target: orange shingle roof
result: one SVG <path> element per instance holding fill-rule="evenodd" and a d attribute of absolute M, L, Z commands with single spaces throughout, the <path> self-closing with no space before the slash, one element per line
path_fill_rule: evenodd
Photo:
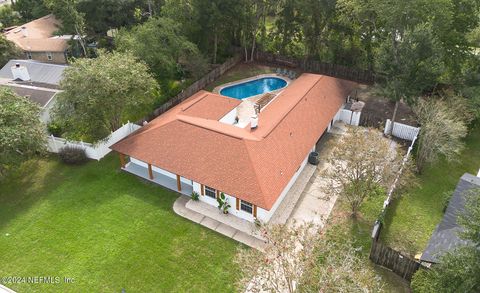
<path fill-rule="evenodd" d="M 256 130 L 228 125 L 212 119 L 220 119 L 220 113 L 228 113 L 233 106 L 221 99 L 232 99 L 216 95 L 211 96 L 202 91 L 149 123 L 149 124 L 113 146 L 112 149 L 184 177 L 209 186 L 252 203 L 262 208 L 270 210 L 311 149 L 323 133 L 351 91 L 355 87 L 355 83 L 330 77 L 312 74 L 303 74 L 286 88 L 259 115 L 259 124 Z M 208 99 L 212 100 L 218 109 L 213 110 L 208 107 Z M 199 108 L 194 110 L 196 104 Z"/>
<path fill-rule="evenodd" d="M 59 29 L 60 22 L 51 14 L 38 19 L 37 19 L 8 31 L 4 34 L 7 39 L 15 43 L 19 47 L 25 51 L 34 52 L 64 52 L 68 46 L 66 39 L 58 38 L 53 37 L 55 32 Z M 23 36 L 22 27 L 26 28 L 27 36 Z"/>

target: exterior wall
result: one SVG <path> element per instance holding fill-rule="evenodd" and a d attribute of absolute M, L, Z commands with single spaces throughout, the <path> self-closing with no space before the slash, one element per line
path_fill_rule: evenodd
<path fill-rule="evenodd" d="M 176 180 L 176 174 L 174 174 L 170 172 L 154 166 L 152 164 L 152 169 L 153 171 L 158 173 Z M 146 163 L 137 159 L 130 157 L 130 161 L 135 164 L 139 165 L 143 167 L 148 168 L 148 163 Z M 181 182 L 186 183 L 184 184 L 192 185 L 192 180 L 182 177 L 181 178 Z"/>
<path fill-rule="evenodd" d="M 30 52 L 32 58 L 30 59 L 47 63 L 63 64 L 66 64 L 67 62 L 64 52 L 50 52 L 52 55 L 52 60 L 48 60 L 47 56 L 47 52 Z M 28 59 L 28 55 L 26 51 L 25 53 L 26 59 Z"/>
<path fill-rule="evenodd" d="M 233 125 L 235 123 L 235 119 L 237 115 L 237 108 L 235 108 L 233 109 L 223 117 L 222 117 L 219 121 L 223 123 Z"/>
<path fill-rule="evenodd" d="M 296 181 L 301 172 L 302 172 L 308 161 L 309 152 L 294 175 L 292 177 L 289 182 L 280 195 L 271 210 L 266 210 L 257 206 L 257 217 L 260 221 L 265 223 L 269 221 L 271 217 L 284 199 L 286 195 Z M 230 206 L 228 213 L 248 221 L 253 222 L 255 219 L 253 215 L 236 208 L 236 197 L 225 193 L 224 194 Z M 193 191 L 199 193 L 199 200 L 212 206 L 218 207 L 217 200 L 206 195 L 202 195 L 201 184 L 182 177 L 180 181 L 192 185 Z M 152 170 L 174 179 L 176 179 L 176 175 L 172 173 L 156 167 L 152 165 Z M 148 168 L 148 164 L 134 158 L 130 158 L 130 161 L 138 165 Z M 311 149 L 311 151 L 315 151 L 315 144 Z M 212 186 L 210 187 L 214 188 L 216 187 Z M 219 192 L 223 192 L 220 189 Z"/>

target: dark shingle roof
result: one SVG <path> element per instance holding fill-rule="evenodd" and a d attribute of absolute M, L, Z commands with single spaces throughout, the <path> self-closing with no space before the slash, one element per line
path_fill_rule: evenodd
<path fill-rule="evenodd" d="M 442 220 L 433 233 L 424 252 L 421 257 L 421 261 L 436 263 L 438 262 L 440 256 L 447 251 L 459 246 L 469 243 L 459 238 L 458 232 L 462 231 L 462 227 L 459 226 L 457 222 L 457 217 L 464 211 L 465 203 L 465 196 L 468 190 L 480 187 L 480 178 L 470 174 L 466 173 L 461 177 L 456 189 L 449 202 L 449 204 Z"/>
<path fill-rule="evenodd" d="M 49 102 L 56 94 L 58 92 L 52 90 L 37 88 L 22 87 L 11 85 L 4 85 L 6 86 L 14 91 L 17 95 L 28 98 L 29 99 L 35 103 L 36 103 L 42 108 L 46 106 Z"/>

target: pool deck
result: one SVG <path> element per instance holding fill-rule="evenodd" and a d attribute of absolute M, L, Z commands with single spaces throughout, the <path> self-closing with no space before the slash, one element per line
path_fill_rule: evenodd
<path fill-rule="evenodd" d="M 242 103 L 237 107 L 237 115 L 239 119 L 238 125 L 247 125 L 251 121 L 251 117 L 256 114 L 254 106 L 256 103 L 265 93 L 261 94 L 242 99 Z M 214 88 L 212 92 L 220 95 L 220 92 L 223 88 L 263 78 L 272 77 L 279 78 L 285 80 L 287 83 L 283 88 L 269 92 L 275 94 L 277 96 L 293 81 L 289 78 L 275 73 L 268 74 L 263 74 L 231 82 L 223 84 Z M 275 99 L 273 97 L 272 101 Z"/>

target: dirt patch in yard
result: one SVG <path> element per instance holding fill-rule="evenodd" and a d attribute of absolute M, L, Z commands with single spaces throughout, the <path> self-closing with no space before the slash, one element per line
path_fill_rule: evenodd
<path fill-rule="evenodd" d="M 356 97 L 360 100 L 365 102 L 366 104 L 362 112 L 361 121 L 361 125 L 365 126 L 376 127 L 383 129 L 386 120 L 392 118 L 395 105 L 395 102 L 388 99 L 377 94 L 372 86 L 360 85 L 356 93 Z M 418 126 L 415 115 L 410 107 L 406 103 L 401 102 L 398 108 L 396 122 L 397 122 L 413 126 Z"/>

